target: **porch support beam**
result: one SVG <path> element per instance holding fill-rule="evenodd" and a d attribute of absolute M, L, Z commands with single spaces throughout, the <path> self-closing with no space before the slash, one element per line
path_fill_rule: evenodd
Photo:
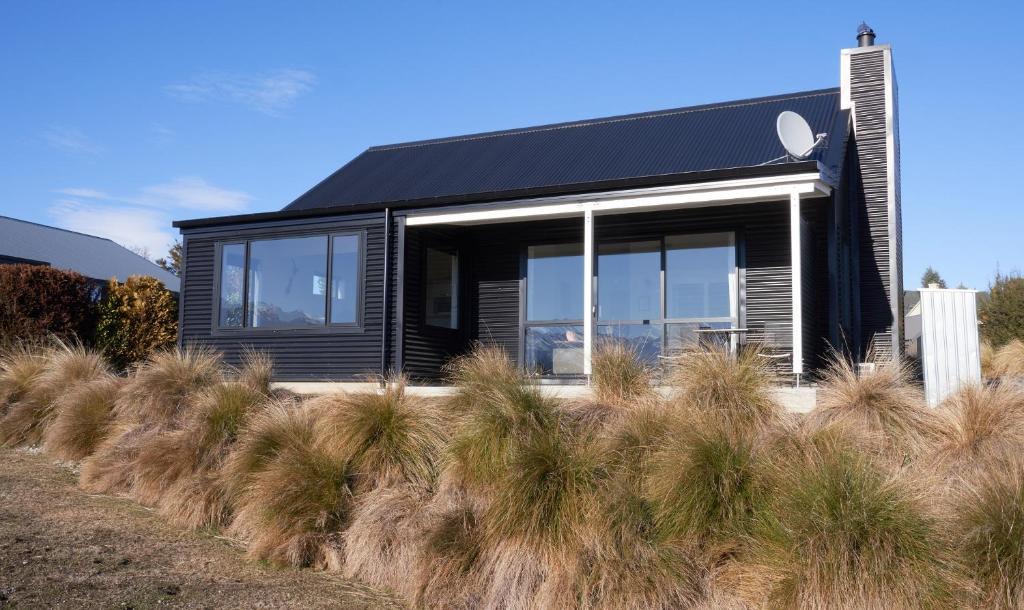
<path fill-rule="evenodd" d="M 803 374 L 802 333 L 802 323 L 803 319 L 802 308 L 802 255 L 801 232 L 801 216 L 800 212 L 801 202 L 800 192 L 795 190 L 790 193 L 790 229 L 791 251 L 791 267 L 792 329 L 792 365 L 794 375 Z"/>
<path fill-rule="evenodd" d="M 593 210 L 590 206 L 586 206 L 584 211 L 583 286 L 583 373 L 589 378 L 592 372 L 592 359 L 594 340 L 594 308 L 593 303 L 594 291 L 593 287 L 594 239 L 594 215 Z"/>

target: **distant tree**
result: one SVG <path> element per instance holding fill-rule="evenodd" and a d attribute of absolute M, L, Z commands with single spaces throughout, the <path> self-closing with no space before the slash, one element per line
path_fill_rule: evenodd
<path fill-rule="evenodd" d="M 155 261 L 159 266 L 176 276 L 180 276 L 182 257 L 182 244 L 180 240 L 176 240 L 169 250 L 167 258 L 160 258 Z"/>
<path fill-rule="evenodd" d="M 945 288 L 947 287 L 945 282 L 936 270 L 929 266 L 924 273 L 921 280 L 922 287 L 926 288 L 935 283 L 939 288 Z"/>
<path fill-rule="evenodd" d="M 137 255 L 147 259 L 148 260 L 153 260 L 150 251 L 144 246 L 129 246 L 128 249 Z"/>
<path fill-rule="evenodd" d="M 995 346 L 1001 346 L 1014 339 L 1024 340 L 1024 278 L 1018 273 L 1003 275 L 997 272 L 994 282 L 990 286 L 989 298 L 981 304 L 979 314 L 982 324 L 982 335 Z"/>

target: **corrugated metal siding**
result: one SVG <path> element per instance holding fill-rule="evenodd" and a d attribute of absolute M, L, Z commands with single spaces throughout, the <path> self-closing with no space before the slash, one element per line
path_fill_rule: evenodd
<path fill-rule="evenodd" d="M 776 136 L 776 116 L 783 110 L 793 110 L 807 119 L 815 133 L 831 131 L 839 104 L 838 89 L 827 89 L 779 96 L 506 131 L 370 148 L 289 205 L 287 211 L 361 204 L 417 200 L 555 187 L 722 169 L 756 166 L 786 154 Z"/>
<path fill-rule="evenodd" d="M 877 52 L 862 52 L 851 55 L 851 98 L 854 103 L 854 119 L 856 127 L 856 155 L 863 192 L 863 215 L 859 232 L 860 274 L 861 346 L 872 345 L 879 357 L 892 357 L 893 324 L 892 303 L 901 299 L 900 268 L 893 269 L 890 259 L 890 249 L 896 249 L 896 265 L 902 265 L 901 244 L 901 222 L 899 218 L 899 200 L 895 202 L 896 218 L 890 218 L 886 129 L 887 125 L 886 110 L 885 49 L 879 48 Z"/>
<path fill-rule="evenodd" d="M 182 317 L 181 338 L 183 343 L 207 345 L 222 353 L 229 364 L 237 364 L 246 347 L 264 351 L 274 359 L 276 379 L 283 380 L 336 380 L 357 379 L 380 371 L 383 282 L 383 256 L 384 224 L 383 213 L 322 220 L 313 220 L 230 227 L 217 230 L 194 230 L 183 233 L 186 245 L 185 271 L 182 283 Z M 366 231 L 366 240 L 363 325 L 361 330 L 356 332 L 308 333 L 284 330 L 273 333 L 215 333 L 212 327 L 215 298 L 215 246 L 217 242 L 244 238 L 275 237 L 303 233 L 324 233 L 360 229 Z"/>
<path fill-rule="evenodd" d="M 981 383 L 979 340 L 975 290 L 935 289 L 921 289 L 921 352 L 926 394 L 929 406 L 936 406 L 947 396 L 963 385 Z"/>

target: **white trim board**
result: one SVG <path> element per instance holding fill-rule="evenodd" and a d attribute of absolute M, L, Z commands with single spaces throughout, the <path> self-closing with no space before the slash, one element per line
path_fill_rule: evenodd
<path fill-rule="evenodd" d="M 813 172 L 788 176 L 723 181 L 622 192 L 613 192 L 577 197 L 508 201 L 504 207 L 490 206 L 485 209 L 438 212 L 414 212 L 407 215 L 406 226 L 421 226 L 443 224 L 466 225 L 487 224 L 551 218 L 582 217 L 588 210 L 595 215 L 625 213 L 671 209 L 694 208 L 741 203 L 752 203 L 789 200 L 794 193 L 804 198 L 827 197 L 831 192 L 831 187 L 824 182 L 820 173 Z"/>

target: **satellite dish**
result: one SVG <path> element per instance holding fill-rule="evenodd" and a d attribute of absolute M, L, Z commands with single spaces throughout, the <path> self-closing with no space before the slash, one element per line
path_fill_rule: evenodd
<path fill-rule="evenodd" d="M 789 155 L 798 159 L 804 159 L 811 153 L 820 140 L 816 140 L 812 130 L 806 120 L 797 113 L 790 111 L 783 111 L 777 117 L 777 130 L 778 136 L 783 146 Z"/>

